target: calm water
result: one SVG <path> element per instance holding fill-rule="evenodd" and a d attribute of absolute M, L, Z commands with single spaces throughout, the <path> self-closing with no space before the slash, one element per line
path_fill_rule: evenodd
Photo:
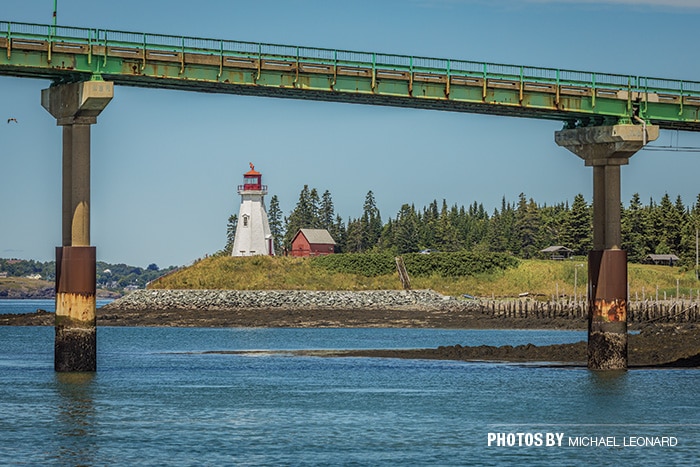
<path fill-rule="evenodd" d="M 55 312 L 55 301 L 52 299 L 0 299 L 0 314 L 8 314 L 31 313 L 35 312 L 39 309 L 51 312 Z M 111 299 L 102 299 L 97 301 L 97 308 L 98 308 L 112 301 Z"/>
<path fill-rule="evenodd" d="M 568 331 L 500 331 L 389 329 L 266 329 L 98 328 L 98 371 L 95 375 L 57 374 L 53 371 L 53 327 L 0 327 L 0 465 L 502 465 L 654 464 L 697 465 L 700 445 L 699 375 L 697 370 L 635 370 L 622 373 L 594 373 L 584 369 L 501 364 L 389 359 L 300 357 L 282 353 L 204 354 L 208 350 L 264 350 L 429 347 L 459 343 L 463 345 L 574 342 L 585 338 L 585 333 Z M 487 446 L 488 433 L 564 433 L 562 446 Z M 623 447 L 624 438 L 666 436 L 677 438 L 676 447 Z M 614 437 L 617 446 L 569 446 L 569 437 Z"/>

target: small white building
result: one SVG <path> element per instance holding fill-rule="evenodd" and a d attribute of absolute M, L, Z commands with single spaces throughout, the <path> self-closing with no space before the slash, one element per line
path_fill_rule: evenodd
<path fill-rule="evenodd" d="M 267 186 L 262 184 L 262 174 L 254 170 L 254 165 L 250 162 L 250 170 L 244 174 L 244 184 L 238 186 L 238 192 L 241 196 L 241 205 L 239 210 L 237 226 L 231 256 L 274 255 L 273 237 L 271 233 L 264 203 L 264 197 L 267 193 Z"/>

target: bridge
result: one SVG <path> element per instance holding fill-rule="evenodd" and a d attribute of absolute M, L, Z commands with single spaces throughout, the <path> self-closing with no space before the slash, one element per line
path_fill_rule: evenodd
<path fill-rule="evenodd" d="M 53 84 L 42 92 L 42 105 L 63 128 L 63 169 L 62 246 L 57 248 L 55 370 L 60 371 L 96 371 L 95 283 L 95 247 L 90 246 L 90 127 L 113 97 L 113 85 L 121 85 L 415 108 L 562 121 L 565 129 L 555 133 L 555 142 L 579 156 L 593 171 L 593 249 L 589 255 L 589 306 L 588 367 L 592 369 L 623 369 L 627 367 L 627 256 L 621 248 L 620 207 L 620 166 L 628 163 L 630 157 L 659 135 L 659 129 L 700 131 L 700 82 L 570 70 L 259 43 L 0 21 L 0 75 L 51 80 Z"/>
<path fill-rule="evenodd" d="M 700 131 L 700 82 L 470 61 L 211 39 L 0 21 L 0 75 L 49 79 L 57 83 L 80 82 L 96 77 L 121 85 L 367 104 L 548 119 L 566 122 L 568 128 L 626 122 L 636 116 L 663 129 Z"/>

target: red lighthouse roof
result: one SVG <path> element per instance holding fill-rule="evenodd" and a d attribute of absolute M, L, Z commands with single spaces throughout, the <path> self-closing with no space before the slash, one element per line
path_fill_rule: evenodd
<path fill-rule="evenodd" d="M 267 188 L 264 184 L 263 186 L 261 180 L 262 176 L 260 172 L 256 171 L 253 164 L 249 162 L 250 170 L 244 174 L 244 185 L 239 185 L 238 189 L 239 193 L 243 191 L 260 191 L 266 194 Z"/>
<path fill-rule="evenodd" d="M 243 175 L 245 176 L 257 176 L 261 175 L 261 173 L 255 170 L 253 165 L 252 162 L 250 164 L 249 162 L 250 170 Z"/>

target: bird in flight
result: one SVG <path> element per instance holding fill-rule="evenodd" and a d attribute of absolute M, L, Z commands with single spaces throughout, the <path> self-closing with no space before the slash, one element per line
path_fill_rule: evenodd
<path fill-rule="evenodd" d="M 17 119 L 15 118 L 8 118 L 7 121 L 8 124 L 12 122 L 17 123 L 18 123 Z"/>

